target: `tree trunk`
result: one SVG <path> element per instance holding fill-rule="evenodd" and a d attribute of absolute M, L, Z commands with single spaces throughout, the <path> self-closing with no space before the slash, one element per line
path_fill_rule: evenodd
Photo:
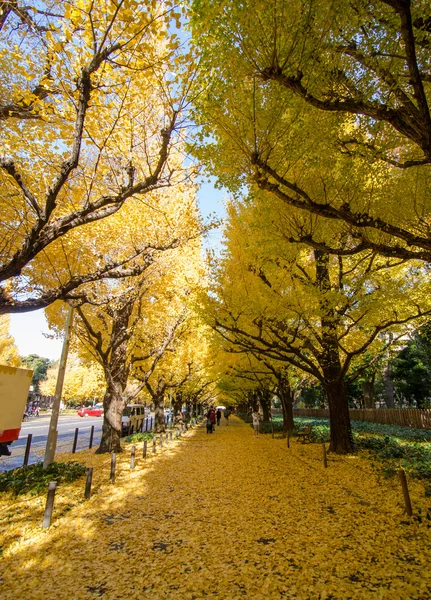
<path fill-rule="evenodd" d="M 104 409 L 102 436 L 100 445 L 96 452 L 98 454 L 110 452 L 122 452 L 120 441 L 122 429 L 121 418 L 126 402 L 123 397 L 127 383 L 130 367 L 127 357 L 127 347 L 130 334 L 128 330 L 129 319 L 135 303 L 131 301 L 112 313 L 112 326 L 110 342 L 111 353 L 104 354 L 104 370 L 107 387 L 103 401 Z"/>
<path fill-rule="evenodd" d="M 288 380 L 286 377 L 282 376 L 278 378 L 278 393 L 281 403 L 283 414 L 283 431 L 292 431 L 294 427 L 293 408 L 293 393 Z"/>
<path fill-rule="evenodd" d="M 369 408 L 371 409 L 375 408 L 374 399 L 374 382 L 372 381 L 363 381 L 362 384 L 362 388 L 364 400 L 364 404 L 365 408 Z"/>
<path fill-rule="evenodd" d="M 98 454 L 109 452 L 114 452 L 118 453 L 122 451 L 120 440 L 122 431 L 122 414 L 125 407 L 125 402 L 122 397 L 123 387 L 114 385 L 108 386 L 103 399 L 104 413 L 104 417 L 101 442 L 99 447 L 96 452 Z"/>
<path fill-rule="evenodd" d="M 316 281 L 320 290 L 324 295 L 320 303 L 321 309 L 321 344 L 322 350 L 319 361 L 323 376 L 323 384 L 328 400 L 330 416 L 330 445 L 329 450 L 338 454 L 347 454 L 354 451 L 348 404 L 347 392 L 343 380 L 343 373 L 340 359 L 337 332 L 337 315 L 327 299 L 327 292 L 331 290 L 329 271 L 329 256 L 315 249 L 316 269 Z"/>
<path fill-rule="evenodd" d="M 271 394 L 268 390 L 264 389 L 259 391 L 259 399 L 262 410 L 263 416 L 263 421 L 266 422 L 270 421 L 272 417 L 271 412 Z"/>
<path fill-rule="evenodd" d="M 392 377 L 392 370 L 391 365 L 392 364 L 388 363 L 383 372 L 383 380 L 385 391 L 386 400 L 386 404 L 387 408 L 395 408 L 394 387 Z"/>
<path fill-rule="evenodd" d="M 174 419 L 174 426 L 176 429 L 180 429 L 182 424 L 183 424 L 182 413 L 182 409 L 183 401 L 182 394 L 180 391 L 178 394 L 177 392 L 175 399 L 173 399 Z"/>
<path fill-rule="evenodd" d="M 165 424 L 164 405 L 164 398 L 166 385 L 160 377 L 159 381 L 153 397 L 154 407 L 155 405 L 154 429 L 154 433 L 164 433 L 166 430 Z"/>
<path fill-rule="evenodd" d="M 346 390 L 343 382 L 332 381 L 324 385 L 328 398 L 330 417 L 330 442 L 329 451 L 339 454 L 347 454 L 354 451 L 353 441 Z"/>

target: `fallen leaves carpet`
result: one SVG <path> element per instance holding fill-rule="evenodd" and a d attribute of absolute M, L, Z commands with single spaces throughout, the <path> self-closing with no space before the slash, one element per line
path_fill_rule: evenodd
<path fill-rule="evenodd" d="M 109 457 L 99 457 L 88 451 L 73 456 L 96 469 L 93 498 L 85 502 L 81 497 L 82 482 L 77 483 L 56 499 L 52 527 L 40 529 L 45 499 L 28 500 L 25 506 L 17 499 L 1 506 L 0 532 L 5 541 L 0 561 L 1 599 L 10 600 L 127 599 L 131 598 L 186 599 L 326 599 L 340 600 L 370 598 L 425 600 L 431 598 L 431 528 L 403 515 L 401 490 L 397 481 L 380 480 L 364 458 L 329 456 L 328 469 L 323 468 L 319 444 L 301 444 L 292 439 L 289 450 L 285 440 L 264 436 L 254 439 L 251 427 L 234 417 L 209 436 L 202 425 L 177 443 L 172 443 L 154 458 L 138 459 L 135 470 L 129 470 L 127 453 L 122 453 L 116 483 L 109 484 Z M 412 498 L 415 510 L 425 510 L 427 501 L 419 484 L 411 484 Z"/>

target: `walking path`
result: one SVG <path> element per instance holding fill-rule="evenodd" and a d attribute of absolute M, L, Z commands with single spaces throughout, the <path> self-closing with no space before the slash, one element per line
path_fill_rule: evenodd
<path fill-rule="evenodd" d="M 234 417 L 208 436 L 203 425 L 164 451 L 163 456 L 138 460 L 134 472 L 129 472 L 127 453 L 122 454 L 116 484 L 106 483 L 109 457 L 96 457 L 89 451 L 80 454 L 87 462 L 107 466 L 96 482 L 93 498 L 83 503 L 71 491 L 66 498 L 56 498 L 56 516 L 50 530 L 40 530 L 44 499 L 35 500 L 34 521 L 22 520 L 23 510 L 18 501 L 6 514 L 9 534 L 0 564 L 2 600 L 77 600 L 148 598 L 161 600 L 214 598 L 232 600 L 245 598 L 253 600 L 288 598 L 300 600 L 382 598 L 386 599 L 425 600 L 431 598 L 431 528 L 403 516 L 401 493 L 397 481 L 378 480 L 367 461 L 353 457 L 329 457 L 328 469 L 322 468 L 320 445 L 291 442 L 289 450 L 285 440 L 264 436 L 254 439 L 251 427 Z M 419 488 L 413 484 L 413 498 L 417 508 Z M 5 532 L 5 517 L 0 522 L 0 535 Z"/>

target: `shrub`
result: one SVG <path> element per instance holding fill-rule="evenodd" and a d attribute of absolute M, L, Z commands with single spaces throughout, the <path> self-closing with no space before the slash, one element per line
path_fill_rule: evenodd
<path fill-rule="evenodd" d="M 25 494 L 36 495 L 46 492 L 49 482 L 54 481 L 58 484 L 63 483 L 71 483 L 82 477 L 86 474 L 86 467 L 79 463 L 74 462 L 66 463 L 54 462 L 44 471 L 42 462 L 27 467 L 23 467 L 0 474 L 0 492 L 11 492 L 15 495 Z"/>
<path fill-rule="evenodd" d="M 125 441 L 129 443 L 138 443 L 146 440 L 148 441 L 152 441 L 153 437 L 153 433 L 151 432 L 144 432 L 142 433 L 137 433 L 130 435 L 125 438 Z"/>

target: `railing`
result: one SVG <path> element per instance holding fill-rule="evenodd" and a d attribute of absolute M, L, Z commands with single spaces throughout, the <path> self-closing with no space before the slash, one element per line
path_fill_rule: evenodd
<path fill-rule="evenodd" d="M 378 423 L 411 427 L 421 429 L 431 429 L 431 410 L 407 409 L 349 409 L 350 420 L 360 420 Z M 294 415 L 301 416 L 305 416 L 321 418 L 329 418 L 329 409 L 293 409 Z"/>

